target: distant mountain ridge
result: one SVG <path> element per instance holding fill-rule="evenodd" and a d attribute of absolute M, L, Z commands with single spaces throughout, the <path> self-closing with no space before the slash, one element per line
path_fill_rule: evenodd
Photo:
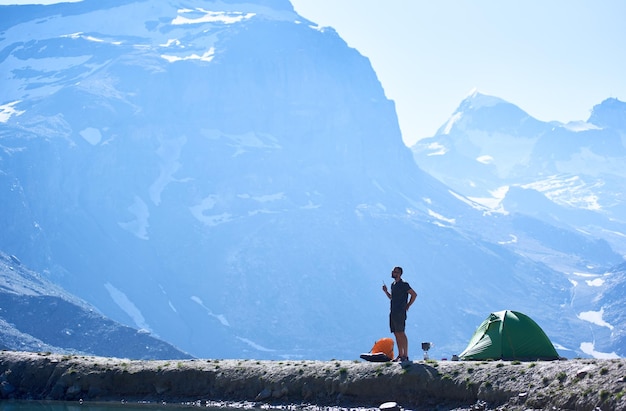
<path fill-rule="evenodd" d="M 560 269 L 608 269 L 624 260 L 604 241 L 530 216 L 500 215 L 437 180 L 419 167 L 402 141 L 395 110 L 367 59 L 345 43 L 333 29 L 321 28 L 295 13 L 286 2 L 83 1 L 85 2 L 12 9 L 24 14 L 15 24 L 7 24 L 0 36 L 2 87 L 0 134 L 1 249 L 57 285 L 93 305 L 107 317 L 160 338 L 194 356 L 219 358 L 294 359 L 356 358 L 388 331 L 389 301 L 380 289 L 394 265 L 404 266 L 406 279 L 419 294 L 407 325 L 413 356 L 419 355 L 419 341 L 434 341 L 433 356 L 448 357 L 461 351 L 487 313 L 509 308 L 524 312 L 540 323 L 565 356 L 590 355 L 584 343 L 601 353 L 623 353 L 625 348 L 608 339 L 594 341 L 594 325 L 579 314 L 590 307 L 572 304 L 572 282 Z"/>
<path fill-rule="evenodd" d="M 602 225 L 592 229 L 596 235 L 607 240 L 618 250 L 626 253 L 626 244 L 621 236 L 610 235 L 612 228 L 623 230 L 626 219 L 625 200 L 621 188 L 626 176 L 626 169 L 623 165 L 626 157 L 626 128 L 623 119 L 626 114 L 626 104 L 615 99 L 608 99 L 594 107 L 588 121 L 563 124 L 555 122 L 545 123 L 534 119 L 513 104 L 475 92 L 462 102 L 445 127 L 441 128 L 435 136 L 421 140 L 412 148 L 416 162 L 425 170 L 459 192 L 493 207 L 508 203 L 504 195 L 511 187 L 537 190 L 554 203 L 564 207 L 563 215 L 571 214 L 595 216 L 593 226 Z M 498 101 L 488 106 L 478 106 L 474 103 L 481 100 Z M 535 215 L 541 211 L 537 208 L 520 210 Z M 508 211 L 517 211 L 515 204 L 509 201 Z M 599 235 L 598 229 L 606 231 L 604 235 Z M 597 222 L 604 218 L 604 223 Z"/>

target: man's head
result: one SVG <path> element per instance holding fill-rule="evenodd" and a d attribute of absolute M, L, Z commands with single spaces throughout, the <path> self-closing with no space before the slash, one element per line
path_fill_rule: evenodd
<path fill-rule="evenodd" d="M 396 279 L 396 280 L 400 278 L 403 272 L 403 269 L 400 267 L 394 267 L 392 271 L 392 278 Z"/>

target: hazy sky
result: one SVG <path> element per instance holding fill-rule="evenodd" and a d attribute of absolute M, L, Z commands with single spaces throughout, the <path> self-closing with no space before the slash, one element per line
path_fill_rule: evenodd
<path fill-rule="evenodd" d="M 626 0 L 327 0 L 291 0 L 298 14 L 320 25 L 333 27 L 346 42 L 369 58 L 389 98 L 395 101 L 404 141 L 410 145 L 420 138 L 431 136 L 443 125 L 464 97 L 475 88 L 483 93 L 498 96 L 518 106 L 540 120 L 574 121 L 587 119 L 593 106 L 611 96 L 626 102 Z M 0 4 L 43 3 L 50 0 L 33 1 L 0 0 Z"/>
<path fill-rule="evenodd" d="M 626 1 L 622 0 L 382 0 L 291 0 L 298 14 L 320 25 L 333 27 L 346 42 L 369 58 L 389 98 L 395 101 L 404 140 L 408 145 L 420 138 L 432 136 L 453 112 L 461 101 L 474 88 L 483 93 L 498 96 L 518 106 L 540 120 L 556 120 L 564 122 L 588 119 L 592 107 L 610 96 L 626 102 Z"/>

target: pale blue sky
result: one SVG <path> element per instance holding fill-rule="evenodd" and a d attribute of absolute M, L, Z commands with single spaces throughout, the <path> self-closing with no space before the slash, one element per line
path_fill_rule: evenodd
<path fill-rule="evenodd" d="M 587 119 L 593 106 L 611 96 L 626 102 L 626 0 L 319 0 L 291 0 L 298 14 L 320 25 L 333 27 L 346 42 L 369 58 L 389 98 L 395 101 L 404 141 L 410 145 L 420 138 L 432 136 L 446 121 L 463 98 L 475 88 L 483 93 L 497 96 L 517 105 L 539 120 L 575 121 Z M 52 1 L 0 0 L 0 4 L 41 3 Z"/>
<path fill-rule="evenodd" d="M 408 145 L 420 138 L 432 136 L 454 111 L 463 98 L 475 88 L 484 93 L 497 96 L 517 105 L 534 117 L 545 121 L 556 120 L 564 122 L 587 119 L 593 106 L 611 96 L 626 102 L 626 1 L 622 0 L 435 0 L 291 0 L 298 13 L 320 25 L 333 27 L 347 43 L 369 58 L 389 98 L 395 101 L 404 140 Z"/>

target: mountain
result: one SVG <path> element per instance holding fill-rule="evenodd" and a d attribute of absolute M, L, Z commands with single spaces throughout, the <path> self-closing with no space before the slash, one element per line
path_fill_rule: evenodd
<path fill-rule="evenodd" d="M 626 251 L 624 236 L 617 233 L 625 229 L 626 213 L 624 197 L 621 188 L 626 177 L 623 161 L 626 156 L 624 116 L 626 112 L 626 104 L 615 99 L 608 99 L 594 107 L 589 121 L 564 124 L 556 122 L 541 122 L 533 118 L 516 106 L 501 99 L 474 92 L 463 101 L 447 123 L 432 137 L 421 140 L 412 147 L 415 159 L 422 168 L 457 191 L 494 209 L 508 204 L 507 211 L 515 211 L 520 198 L 515 188 L 523 189 L 532 197 L 530 190 L 540 193 L 559 208 L 559 221 L 552 219 L 539 207 L 525 207 L 524 212 L 536 215 L 543 214 L 542 218 L 551 223 L 566 224 L 576 229 L 580 228 L 606 240 L 623 255 Z"/>
<path fill-rule="evenodd" d="M 623 163 L 626 153 L 625 139 L 626 131 L 626 104 L 615 99 L 608 99 L 594 107 L 589 121 L 564 124 L 538 121 L 514 105 L 496 97 L 487 96 L 475 91 L 462 102 L 446 124 L 439 129 L 435 136 L 421 140 L 412 147 L 415 159 L 422 168 L 457 191 L 493 208 L 497 208 L 507 201 L 504 197 L 512 187 L 538 191 L 563 210 L 562 216 L 570 216 L 568 221 L 575 227 L 580 220 L 587 220 L 588 228 L 600 238 L 604 238 L 623 254 L 626 250 L 623 237 L 607 231 L 623 231 L 626 218 L 625 202 L 621 190 L 626 173 Z M 515 211 L 514 202 L 510 202 L 508 211 Z M 541 209 L 535 206 L 534 213 L 541 213 Z"/>
<path fill-rule="evenodd" d="M 459 106 L 446 123 L 437 132 L 435 136 L 420 140 L 411 148 L 420 167 L 447 184 L 452 188 L 471 197 L 494 197 L 489 193 L 501 187 L 500 180 L 515 177 L 525 170 L 524 166 L 530 161 L 534 145 L 539 138 L 554 127 L 551 123 L 543 123 L 533 118 L 516 106 L 501 99 L 474 91 Z"/>
<path fill-rule="evenodd" d="M 192 357 L 172 346 L 149 335 L 145 332 L 111 321 L 100 314 L 89 304 L 69 294 L 59 287 L 24 267 L 17 257 L 0 253 L 0 276 L 2 283 L 0 290 L 0 325 L 0 348 L 9 350 L 70 353 L 86 353 L 111 357 L 141 359 L 183 359 Z"/>
<path fill-rule="evenodd" d="M 356 358 L 382 336 L 387 336 L 389 302 L 380 289 L 394 265 L 404 266 L 406 279 L 419 294 L 406 325 L 414 357 L 419 355 L 419 341 L 432 341 L 432 358 L 460 353 L 487 313 L 504 309 L 523 311 L 540 323 L 566 356 L 586 355 L 581 345 L 593 341 L 594 332 L 571 304 L 572 283 L 565 274 L 535 256 L 580 269 L 587 266 L 609 267 L 623 260 L 607 243 L 534 218 L 500 215 L 456 192 L 416 166 L 411 151 L 403 144 L 393 101 L 388 100 L 368 60 L 328 28 L 322 28 L 295 13 L 289 1 L 87 1 L 49 6 L 6 6 L 0 10 L 7 18 L 0 26 L 1 117 L 0 136 L 1 249 L 114 320 L 152 334 L 199 358 Z M 525 256 L 509 246 L 512 232 L 528 252 Z M 625 351 L 608 343 L 606 349 Z"/>
<path fill-rule="evenodd" d="M 553 268 L 564 273 L 574 285 L 572 304 L 581 316 L 601 328 L 594 327 L 601 346 L 616 347 L 622 353 L 624 345 L 618 330 L 624 325 L 623 315 L 617 304 L 623 297 L 623 270 L 604 264 L 583 264 L 580 269 L 562 264 L 564 259 L 545 259 L 544 253 L 537 253 L 517 242 L 519 230 L 547 233 L 546 228 L 558 227 L 566 232 L 582 233 L 589 242 L 604 243 L 623 256 L 626 252 L 626 204 L 622 188 L 626 183 L 626 169 L 623 165 L 626 158 L 626 104 L 612 97 L 593 107 L 589 120 L 566 123 L 538 121 L 516 106 L 499 98 L 474 92 L 462 102 L 446 124 L 439 129 L 435 136 L 421 140 L 412 147 L 415 161 L 425 170 L 458 192 L 498 213 L 523 221 L 511 235 L 511 248 L 534 259 L 546 261 Z M 588 247 L 567 235 L 557 240 L 565 254 Z"/>

